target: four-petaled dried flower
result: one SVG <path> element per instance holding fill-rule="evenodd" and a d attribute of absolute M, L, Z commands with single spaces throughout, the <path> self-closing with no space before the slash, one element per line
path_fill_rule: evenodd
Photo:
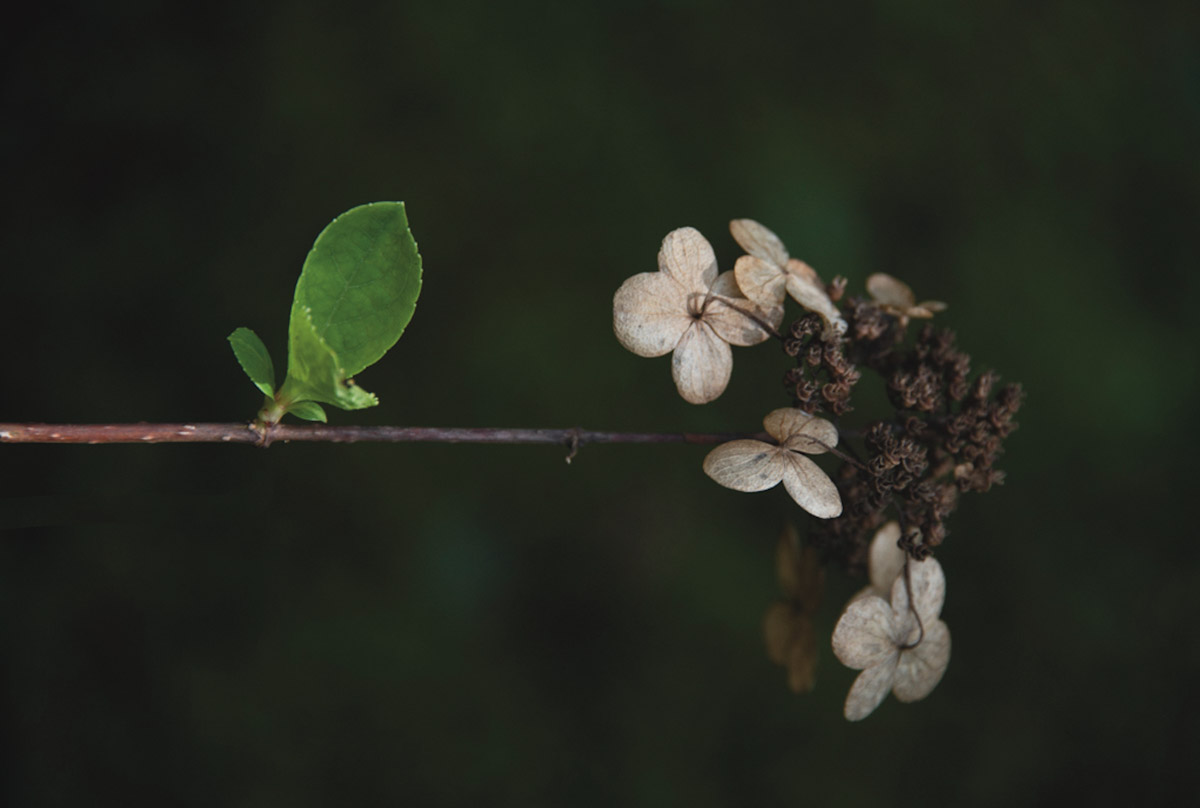
<path fill-rule="evenodd" d="M 805 308 L 821 315 L 825 326 L 823 338 L 829 340 L 846 332 L 847 324 L 823 287 L 815 271 L 804 262 L 790 257 L 783 243 L 774 232 L 754 220 L 740 219 L 731 221 L 730 230 L 735 240 L 748 254 L 738 259 L 734 271 L 738 286 L 747 297 L 761 308 L 770 311 L 781 310 L 787 293 Z"/>
<path fill-rule="evenodd" d="M 769 607 L 764 619 L 764 632 L 768 657 L 788 670 L 788 686 L 796 693 L 810 692 L 814 687 L 818 648 L 813 620 L 821 599 L 824 581 L 824 568 L 820 563 L 818 551 L 811 544 L 799 549 L 799 540 L 794 526 L 789 523 L 781 535 L 777 547 L 777 570 L 784 598 L 775 602 Z"/>
<path fill-rule="evenodd" d="M 824 520 L 841 515 L 842 505 L 838 490 L 827 474 L 802 453 L 819 454 L 833 448 L 838 443 L 838 431 L 832 423 L 795 408 L 780 408 L 768 414 L 763 421 L 765 431 L 779 442 L 775 445 L 756 440 L 742 439 L 723 444 L 710 452 L 703 462 L 704 472 L 721 485 L 740 491 L 751 492 L 766 490 L 782 482 L 790 495 L 805 511 Z"/>
<path fill-rule="evenodd" d="M 673 352 L 672 376 L 683 399 L 698 404 L 710 402 L 720 396 L 728 384 L 732 369 L 731 345 L 750 346 L 768 339 L 781 321 L 782 309 L 775 317 L 759 310 L 739 292 L 731 271 L 718 275 L 715 255 L 709 242 L 693 227 L 672 230 L 663 241 L 658 257 L 659 271 L 639 274 L 627 279 L 614 296 L 614 333 L 625 348 L 640 356 L 655 357 Z"/>
<path fill-rule="evenodd" d="M 876 594 L 855 598 L 849 603 L 834 630 L 832 641 L 834 653 L 843 664 L 862 671 L 852 686 L 845 703 L 844 714 L 851 721 L 861 720 L 874 711 L 890 691 L 902 702 L 912 702 L 926 697 L 942 678 L 950 657 L 950 635 L 947 625 L 939 618 L 945 595 L 945 580 L 941 566 L 933 557 L 920 562 L 909 561 L 908 576 L 901 574 L 892 585 L 890 604 Z"/>
<path fill-rule="evenodd" d="M 906 326 L 910 318 L 927 319 L 932 317 L 934 313 L 944 311 L 948 306 L 942 301 L 924 301 L 917 303 L 912 289 L 898 279 L 884 273 L 875 273 L 868 277 L 866 284 L 867 291 L 873 299 L 884 311 L 897 317 L 902 328 Z"/>

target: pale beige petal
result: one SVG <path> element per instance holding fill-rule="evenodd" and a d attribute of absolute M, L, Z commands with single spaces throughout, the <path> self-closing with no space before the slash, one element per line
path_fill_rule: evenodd
<path fill-rule="evenodd" d="M 884 273 L 875 273 L 868 277 L 866 284 L 867 291 L 876 302 L 889 306 L 893 306 L 902 311 L 910 309 L 915 303 L 915 297 L 910 287 L 899 280 Z"/>
<path fill-rule="evenodd" d="M 818 282 L 806 280 L 799 276 L 789 273 L 786 282 L 787 291 L 795 301 L 805 308 L 821 315 L 825 322 L 826 328 L 822 338 L 829 339 L 836 335 L 844 334 L 847 328 L 847 324 L 838 309 Z"/>
<path fill-rule="evenodd" d="M 923 301 L 908 309 L 907 313 L 910 317 L 922 319 L 927 319 L 932 318 L 935 313 L 946 310 L 948 304 L 938 301 Z"/>
<path fill-rule="evenodd" d="M 910 702 L 919 700 L 927 696 L 941 680 L 948 665 L 951 650 L 950 633 L 945 623 L 938 619 L 926 624 L 924 639 L 914 648 L 901 651 L 893 692 L 901 702 Z"/>
<path fill-rule="evenodd" d="M 781 302 L 773 307 L 759 310 L 764 311 L 766 321 L 770 323 L 777 333 L 783 321 L 785 311 L 783 303 Z"/>
<path fill-rule="evenodd" d="M 772 323 L 769 315 L 744 298 L 711 297 L 706 303 L 702 317 L 703 321 L 710 326 L 719 337 L 733 345 L 744 347 L 761 343 L 769 339 L 776 328 L 777 323 Z"/>
<path fill-rule="evenodd" d="M 800 616 L 794 621 L 790 649 L 785 663 L 788 669 L 788 683 L 791 690 L 796 693 L 804 693 L 811 692 L 815 684 L 815 675 L 818 652 L 815 629 L 810 617 Z"/>
<path fill-rule="evenodd" d="M 793 623 L 796 613 L 793 607 L 786 603 L 777 601 L 769 607 L 764 617 L 764 636 L 768 656 L 771 661 L 781 665 L 787 665 L 788 655 L 792 644 L 793 630 Z"/>
<path fill-rule="evenodd" d="M 895 679 L 896 661 L 894 657 L 882 663 L 864 670 L 855 681 L 847 697 L 844 708 L 844 716 L 851 721 L 862 720 L 874 711 L 882 702 L 891 688 Z"/>
<path fill-rule="evenodd" d="M 897 545 L 902 534 L 898 522 L 892 521 L 887 523 L 878 530 L 872 540 L 869 551 L 868 568 L 872 591 L 883 597 L 889 597 L 894 583 L 902 571 L 907 556 Z"/>
<path fill-rule="evenodd" d="M 795 529 L 790 522 L 779 542 L 777 553 L 777 565 L 781 587 L 791 601 L 806 614 L 814 614 L 820 603 L 823 590 L 825 570 L 821 563 L 820 555 L 814 545 L 806 544 L 800 548 Z"/>
<path fill-rule="evenodd" d="M 756 256 L 742 256 L 737 261 L 733 270 L 739 288 L 743 295 L 762 308 L 769 310 L 782 306 L 786 293 L 786 274 L 777 266 Z"/>
<path fill-rule="evenodd" d="M 887 602 L 875 595 L 850 601 L 836 624 L 832 637 L 832 648 L 840 662 L 850 668 L 861 669 L 880 664 L 898 651 L 893 635 L 893 613 Z"/>
<path fill-rule="evenodd" d="M 826 519 L 837 517 L 842 513 L 842 504 L 838 490 L 827 474 L 808 458 L 795 452 L 784 450 L 783 455 L 788 464 L 783 476 L 783 483 L 790 496 L 807 512 L 819 518 Z"/>
<path fill-rule="evenodd" d="M 703 463 L 704 472 L 721 485 L 738 491 L 753 492 L 766 490 L 778 484 L 787 468 L 787 462 L 783 456 L 784 452 L 777 447 L 760 441 L 742 439 L 720 445 L 708 454 Z"/>
<path fill-rule="evenodd" d="M 899 576 L 893 585 L 891 596 L 892 607 L 897 615 L 904 615 L 909 609 L 909 591 L 908 584 L 911 584 L 912 600 L 921 619 L 926 622 L 936 619 L 940 613 L 945 599 L 945 579 L 943 570 L 936 558 L 930 557 L 923 561 L 910 563 L 907 584 L 904 575 Z"/>
<path fill-rule="evenodd" d="M 707 293 L 717 275 L 717 266 L 715 254 L 709 242 L 694 228 L 687 227 L 674 230 L 664 238 L 658 257 L 659 269 L 675 279 L 689 292 Z"/>
<path fill-rule="evenodd" d="M 781 408 L 773 411 L 764 418 L 764 429 L 785 447 L 794 451 L 801 451 L 812 454 L 819 454 L 838 444 L 838 429 L 829 421 L 809 414 L 798 408 Z"/>
<path fill-rule="evenodd" d="M 690 403 L 699 404 L 707 403 L 719 397 L 724 391 L 730 379 L 732 370 L 732 351 L 728 344 L 717 335 L 708 325 L 701 321 L 693 321 L 692 326 L 687 329 L 675 350 L 672 361 L 672 374 L 678 390 L 682 397 Z"/>
<path fill-rule="evenodd" d="M 815 286 L 819 288 L 824 288 L 818 275 L 814 269 L 805 262 L 798 259 L 792 258 L 786 264 L 786 270 L 788 274 L 796 276 L 798 279 Z"/>
<path fill-rule="evenodd" d="M 801 586 L 799 571 L 801 555 L 798 532 L 790 520 L 785 526 L 777 542 L 776 557 L 776 568 L 780 587 L 789 599 L 793 598 Z"/>
<path fill-rule="evenodd" d="M 674 350 L 682 337 L 695 320 L 687 314 L 686 294 L 682 287 L 669 276 L 659 272 L 637 274 L 626 280 L 614 295 L 614 332 L 622 346 L 640 356 L 649 357 L 661 356 Z"/>
<path fill-rule="evenodd" d="M 730 222 L 730 231 L 735 240 L 749 254 L 779 266 L 785 265 L 788 260 L 788 253 L 783 243 L 775 233 L 756 221 L 748 219 L 738 219 Z"/>
<path fill-rule="evenodd" d="M 745 299 L 745 295 L 742 293 L 732 270 L 728 270 L 718 274 L 709 291 L 713 296 L 734 299 Z"/>

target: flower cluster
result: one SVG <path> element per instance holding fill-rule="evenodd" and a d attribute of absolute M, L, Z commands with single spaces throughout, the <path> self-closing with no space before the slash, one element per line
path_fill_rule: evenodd
<path fill-rule="evenodd" d="M 763 623 L 769 657 L 787 668 L 790 687 L 800 693 L 813 688 L 816 656 L 813 620 L 820 599 L 825 565 L 836 564 L 851 574 L 868 574 L 871 582 L 846 607 L 833 634 L 833 649 L 840 662 L 861 671 L 846 702 L 846 717 L 857 721 L 872 712 L 891 691 L 901 702 L 924 698 L 941 679 L 949 659 L 949 632 L 940 616 L 946 586 L 941 564 L 931 556 L 949 534 L 946 522 L 965 492 L 985 492 L 1004 478 L 996 466 L 1024 395 L 1019 385 L 1002 385 L 991 370 L 973 376 L 970 357 L 956 347 L 955 333 L 926 323 L 910 341 L 908 325 L 947 310 L 945 302 L 918 300 L 906 283 L 880 272 L 866 278 L 866 296 L 846 296 L 847 280 L 836 277 L 826 286 L 810 266 L 792 257 L 777 235 L 754 220 L 738 219 L 729 224 L 732 237 L 745 252 L 730 271 L 719 273 L 712 245 L 692 227 L 675 230 L 662 241 L 658 271 L 634 275 L 614 296 L 614 331 L 621 344 L 641 357 L 672 355 L 672 376 L 683 399 L 698 404 L 714 401 L 731 382 L 733 346 L 745 347 L 776 339 L 794 364 L 783 376 L 791 406 L 772 409 L 763 421 L 764 433 L 723 443 L 704 457 L 703 471 L 720 485 L 742 492 L 764 491 L 781 484 L 794 502 L 817 520 L 803 546 L 793 532 L 785 533 L 777 553 L 784 598 L 771 606 Z M 840 419 L 853 411 L 858 383 L 866 371 L 880 377 L 893 414 L 847 430 Z M 831 454 L 842 463 L 832 478 L 811 457 Z M 789 298 L 803 309 L 796 320 L 780 331 Z"/>

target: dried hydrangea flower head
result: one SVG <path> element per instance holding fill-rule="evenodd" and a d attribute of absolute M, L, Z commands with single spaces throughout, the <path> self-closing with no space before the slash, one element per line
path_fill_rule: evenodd
<path fill-rule="evenodd" d="M 672 374 L 680 395 L 690 403 L 701 404 L 715 400 L 725 389 L 732 373 L 732 353 L 729 345 L 748 346 L 768 340 L 782 319 L 782 310 L 774 319 L 754 306 L 739 291 L 731 271 L 718 275 L 716 258 L 710 243 L 695 229 L 688 227 L 671 231 L 663 241 L 658 257 L 659 271 L 638 274 L 625 281 L 614 296 L 614 332 L 622 345 L 639 356 L 654 357 L 672 353 Z"/>
<path fill-rule="evenodd" d="M 783 243 L 774 232 L 754 220 L 738 219 L 730 222 L 730 231 L 736 241 L 748 254 L 738 259 L 734 271 L 738 286 L 747 297 L 766 311 L 782 310 L 785 294 L 789 295 L 803 307 L 821 315 L 825 325 L 824 338 L 829 339 L 845 333 L 847 324 L 827 293 L 814 270 L 804 262 L 790 257 Z"/>
<path fill-rule="evenodd" d="M 784 596 L 769 607 L 764 618 L 764 632 L 768 656 L 771 660 L 787 669 L 789 687 L 796 693 L 810 692 L 814 687 L 818 648 L 813 620 L 820 603 L 824 582 L 824 570 L 815 547 L 806 544 L 801 550 L 796 529 L 789 523 L 781 535 L 777 547 L 777 571 Z"/>
<path fill-rule="evenodd" d="M 939 301 L 924 301 L 917 303 L 911 288 L 901 281 L 884 273 L 875 273 L 868 277 L 866 284 L 867 291 L 873 299 L 884 311 L 897 317 L 902 327 L 906 326 L 910 318 L 919 319 L 930 319 L 934 313 L 944 311 L 948 305 Z"/>
<path fill-rule="evenodd" d="M 852 686 L 845 703 L 844 714 L 851 721 L 861 720 L 874 711 L 890 691 L 902 702 L 912 702 L 926 697 L 942 678 L 950 657 L 950 632 L 939 616 L 945 597 L 945 580 L 941 565 L 932 557 L 920 562 L 909 561 L 908 576 L 900 575 L 892 585 L 890 604 L 876 594 L 855 598 L 849 603 L 834 630 L 832 641 L 834 653 L 843 664 L 862 671 Z"/>
<path fill-rule="evenodd" d="M 804 454 L 822 454 L 837 445 L 839 432 L 832 423 L 795 408 L 781 408 L 769 413 L 763 421 L 765 431 L 779 442 L 777 446 L 759 440 L 741 439 L 722 444 L 708 454 L 703 463 L 704 472 L 721 485 L 738 491 L 755 492 L 770 489 L 782 481 L 789 494 L 807 512 L 824 520 L 841 515 L 842 505 L 838 490 L 827 474 Z"/>

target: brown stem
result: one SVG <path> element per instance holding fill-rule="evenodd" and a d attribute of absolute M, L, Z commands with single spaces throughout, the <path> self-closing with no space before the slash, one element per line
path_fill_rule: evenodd
<path fill-rule="evenodd" d="M 28 424 L 0 423 L 0 443 L 59 443 L 82 444 L 139 443 L 241 443 L 268 446 L 275 441 L 344 442 L 407 442 L 563 445 L 574 451 L 588 443 L 670 443 L 715 444 L 741 438 L 764 438 L 762 434 L 728 433 L 647 433 L 554 429 L 461 428 L 374 426 L 344 426 L 279 424 L 259 429 L 247 424 L 230 423 L 164 424 Z"/>

